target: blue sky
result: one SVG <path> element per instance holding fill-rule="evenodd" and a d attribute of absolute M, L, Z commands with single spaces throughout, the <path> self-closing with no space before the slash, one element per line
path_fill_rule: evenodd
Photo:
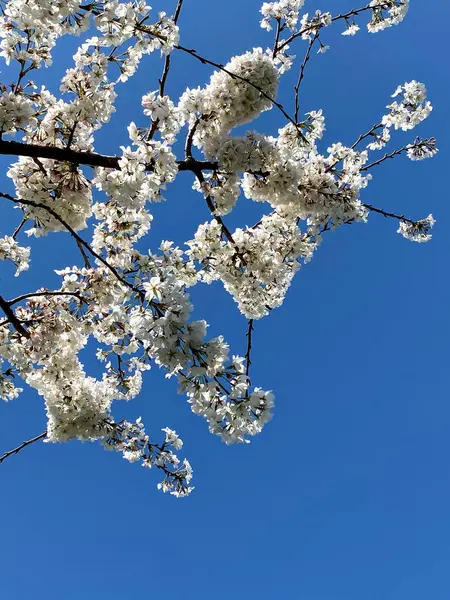
<path fill-rule="evenodd" d="M 194 469 L 196 491 L 183 501 L 158 493 L 155 475 L 91 444 L 36 444 L 0 465 L 1 496 L 0 599 L 125 600 L 157 596 L 201 600 L 292 598 L 302 600 L 448 600 L 450 593 L 450 503 L 448 365 L 450 335 L 448 265 L 450 239 L 446 230 L 450 217 L 445 179 L 449 153 L 447 26 L 450 6 L 446 0 L 430 3 L 413 2 L 404 24 L 373 36 L 361 31 L 354 39 L 340 36 L 340 24 L 323 33 L 331 48 L 325 55 L 314 55 L 307 71 L 302 100 L 303 111 L 323 108 L 328 123 L 323 148 L 335 141 L 349 143 L 378 120 L 397 85 L 414 78 L 425 83 L 435 109 L 416 134 L 436 137 L 441 152 L 431 161 L 413 163 L 404 159 L 379 167 L 363 197 L 367 202 L 420 219 L 432 212 L 437 221 L 431 243 L 417 246 L 396 234 L 396 223 L 373 214 L 366 225 L 352 225 L 329 235 L 311 263 L 298 273 L 283 307 L 255 326 L 253 382 L 276 392 L 275 418 L 249 446 L 227 447 L 209 433 L 203 420 L 193 415 L 174 384 L 156 370 L 150 372 L 140 398 L 116 409 L 132 419 L 142 415 L 150 434 L 167 425 L 179 431 Z M 272 36 L 258 27 L 260 0 L 186 0 L 181 19 L 182 43 L 219 62 L 254 46 L 271 46 Z M 183 173 L 167 194 L 168 202 L 154 207 L 155 222 L 146 243 L 155 250 L 162 236 L 182 244 L 209 215 L 199 195 L 190 190 L 191 176 Z M 14 281 L 8 268 L 0 270 L 1 293 L 7 297 L 59 281 L 51 272 L 79 259 L 63 233 L 35 242 L 32 269 Z M 112 155 L 125 141 L 129 119 L 140 120 L 140 95 L 156 88 L 161 64 L 152 56 L 130 83 L 122 87 L 113 121 L 100 132 L 96 148 Z M 234 352 L 244 352 L 246 323 L 219 284 L 194 288 L 195 316 L 209 320 L 211 336 L 224 332 Z M 42 399 L 27 390 L 17 401 L 0 406 L 0 453 L 46 428 Z M 206 83 L 211 70 L 189 57 L 176 55 L 167 91 L 176 97 L 186 88 Z M 39 78 L 53 88 L 71 60 L 76 39 L 61 44 L 53 69 L 42 72 Z M 261 208 L 243 200 L 228 221 L 233 225 L 251 224 Z M 356 6 L 353 0 L 308 0 L 306 8 L 342 12 Z M 271 134 L 284 122 L 271 110 L 254 126 Z M 295 71 L 284 75 L 279 98 L 290 108 Z M 2 207 L 4 235 L 12 230 L 12 210 Z M 393 147 L 401 146 L 415 136 L 412 132 L 395 136 Z M 301 59 L 306 45 L 299 41 L 292 49 Z M 153 6 L 171 11 L 171 6 L 161 1 Z M 97 370 L 96 361 L 88 358 L 87 369 Z"/>

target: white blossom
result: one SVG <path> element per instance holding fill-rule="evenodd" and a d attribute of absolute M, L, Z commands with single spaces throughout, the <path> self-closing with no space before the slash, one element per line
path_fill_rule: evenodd
<path fill-rule="evenodd" d="M 433 227 L 435 223 L 434 217 L 430 214 L 425 219 L 414 222 L 410 222 L 400 221 L 398 231 L 402 236 L 411 241 L 420 243 L 429 241 L 432 237 L 430 231 Z"/>
<path fill-rule="evenodd" d="M 15 276 L 18 276 L 21 272 L 29 269 L 30 255 L 31 247 L 21 247 L 16 240 L 9 236 L 5 236 L 0 239 L 0 260 L 8 260 L 16 265 L 17 269 Z"/>

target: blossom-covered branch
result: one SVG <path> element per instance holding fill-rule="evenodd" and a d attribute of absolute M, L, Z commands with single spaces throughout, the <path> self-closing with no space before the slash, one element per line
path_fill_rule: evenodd
<path fill-rule="evenodd" d="M 334 16 L 326 12 L 302 13 L 304 0 L 263 2 L 261 27 L 276 30 L 268 48 L 251 48 L 221 64 L 180 43 L 179 17 L 190 3 L 177 0 L 172 17 L 163 12 L 154 15 L 145 1 L 93 0 L 83 4 L 70 0 L 1 0 L 0 54 L 12 83 L 0 86 L 0 155 L 13 157 L 6 173 L 15 190 L 0 192 L 0 197 L 19 209 L 20 223 L 6 222 L 8 229 L 0 239 L 0 259 L 13 264 L 16 277 L 31 267 L 38 238 L 62 232 L 79 247 L 81 264 L 58 269 L 59 289 L 24 289 L 8 300 L 5 290 L 0 297 L 0 397 L 9 402 L 21 395 L 20 380 L 42 396 L 47 416 L 47 431 L 1 456 L 0 462 L 37 441 L 97 440 L 107 449 L 119 451 L 126 460 L 159 470 L 163 478 L 157 487 L 180 498 L 191 493 L 192 468 L 188 460 L 177 458 L 183 444 L 177 433 L 166 426 L 162 442 L 147 433 L 141 420 L 114 420 L 115 402 L 134 399 L 141 391 L 147 369 L 158 367 L 175 380 L 194 413 L 204 418 L 210 431 L 228 444 L 247 442 L 271 420 L 275 395 L 251 382 L 257 378 L 253 355 L 255 322 L 282 305 L 294 277 L 313 257 L 325 233 L 347 224 L 366 223 L 371 212 L 398 220 L 400 234 L 414 243 L 430 240 L 433 216 L 414 220 L 366 201 L 366 189 L 377 166 L 402 155 L 414 161 L 433 157 L 438 151 L 433 137 L 405 141 L 392 150 L 387 147 L 395 133 L 409 132 L 427 118 L 432 110 L 424 84 L 413 80 L 398 86 L 379 121 L 349 146 L 339 142 L 323 145 L 325 116 L 320 108 L 301 115 L 301 88 L 314 47 L 321 54 L 329 48 L 322 39 L 326 26 L 345 22 L 344 36 L 356 35 L 361 17 L 369 16 L 368 30 L 374 33 L 401 22 L 407 13 L 408 0 L 372 0 L 368 5 Z M 204 222 L 199 209 L 198 227 L 180 247 L 163 239 L 156 251 L 146 250 L 146 237 L 153 223 L 152 204 L 164 200 L 173 183 L 183 172 L 192 174 L 192 187 L 205 199 L 210 221 Z M 191 286 L 220 281 L 247 320 L 245 355 L 233 354 L 223 336 L 208 338 L 206 321 L 192 319 Z M 116 134 L 109 155 L 94 150 L 99 129 L 108 127 L 120 88 L 155 51 L 164 55 L 157 87 L 141 96 L 142 114 L 135 114 L 126 131 L 128 146 Z M 86 33 L 55 94 L 29 78 L 41 66 L 51 67 L 52 53 L 62 36 Z M 200 87 L 185 89 L 177 99 L 168 94 L 173 50 L 188 55 L 214 71 Z M 290 115 L 278 98 L 283 74 L 297 63 L 288 47 L 299 38 L 307 44 L 294 90 L 294 115 Z M 241 197 L 262 207 L 255 225 L 230 227 L 228 215 Z M 258 131 L 257 117 L 274 107 L 285 121 L 272 135 Z M 100 377 L 89 376 L 81 359 L 92 347 L 102 369 Z M 245 135 L 235 131 L 245 125 Z M 184 145 L 184 156 L 175 155 Z M 372 154 L 387 148 L 381 157 Z"/>

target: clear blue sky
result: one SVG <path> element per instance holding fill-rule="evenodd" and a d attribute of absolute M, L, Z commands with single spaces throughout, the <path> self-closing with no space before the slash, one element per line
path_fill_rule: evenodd
<path fill-rule="evenodd" d="M 188 404 L 156 369 L 150 373 L 140 398 L 117 409 L 133 419 L 141 415 L 150 433 L 168 425 L 180 433 L 194 470 L 196 490 L 187 500 L 177 500 L 156 491 L 157 476 L 91 444 L 34 445 L 0 465 L 0 598 L 7 600 L 126 600 L 159 597 L 200 600 L 251 599 L 354 600 L 448 600 L 450 596 L 450 458 L 448 372 L 450 330 L 448 269 L 450 212 L 445 181 L 450 162 L 448 100 L 450 89 L 447 40 L 450 5 L 447 0 L 413 3 L 404 24 L 373 36 L 361 31 L 354 39 L 340 36 L 340 24 L 324 33 L 332 48 L 326 55 L 314 55 L 307 72 L 302 105 L 305 111 L 322 108 L 328 121 L 324 147 L 337 140 L 348 144 L 377 121 L 396 86 L 414 78 L 426 84 L 435 109 L 416 134 L 437 137 L 440 153 L 431 161 L 413 163 L 405 159 L 379 167 L 363 197 L 370 203 L 421 218 L 432 212 L 437 220 L 432 243 L 417 246 L 397 235 L 395 223 L 372 214 L 368 225 L 353 225 L 329 235 L 312 262 L 296 278 L 284 306 L 256 325 L 253 382 L 276 392 L 275 419 L 247 446 L 227 447 L 209 433 L 203 420 L 191 414 Z M 259 0 L 186 0 L 181 19 L 182 43 L 220 62 L 253 46 L 272 44 L 272 36 L 259 28 Z M 183 174 L 168 193 L 168 203 L 154 208 L 155 220 L 147 242 L 154 249 L 163 236 L 182 244 L 209 216 L 200 196 L 190 191 L 191 175 Z M 0 270 L 1 293 L 8 297 L 59 281 L 51 272 L 79 259 L 63 234 L 55 234 L 34 244 L 32 269 L 13 282 L 12 269 Z M 126 124 L 140 118 L 140 95 L 156 88 L 161 65 L 153 57 L 143 63 L 136 78 L 122 88 L 113 121 L 98 136 L 97 149 L 112 154 L 126 141 Z M 235 352 L 244 352 L 245 321 L 220 285 L 194 289 L 195 315 L 211 322 L 211 334 L 225 333 Z M 46 428 L 42 399 L 28 391 L 16 401 L 0 406 L 0 453 Z M 211 71 L 189 57 L 176 55 L 167 89 L 177 97 L 184 88 L 204 84 Z M 52 88 L 71 61 L 74 40 L 61 45 L 53 67 L 38 76 Z M 336 13 L 357 6 L 353 0 L 307 0 L 307 10 L 329 9 Z M 256 209 L 243 200 L 230 223 L 252 224 Z M 274 110 L 260 119 L 260 130 L 272 134 L 282 123 Z M 280 99 L 289 107 L 294 71 L 284 77 Z M 405 144 L 415 133 L 396 136 L 395 147 Z M 305 43 L 295 45 L 297 56 L 303 57 Z M 97 370 L 95 362 L 88 359 L 87 370 Z"/>

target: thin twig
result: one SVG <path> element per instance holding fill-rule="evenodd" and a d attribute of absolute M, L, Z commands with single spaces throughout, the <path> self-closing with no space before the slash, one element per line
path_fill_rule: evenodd
<path fill-rule="evenodd" d="M 275 39 L 272 53 L 272 57 L 275 58 L 278 52 L 278 45 L 281 32 L 284 30 L 285 24 L 281 25 L 281 18 L 276 19 L 277 23 L 277 27 Z"/>
<path fill-rule="evenodd" d="M 412 225 L 416 225 L 417 223 L 418 222 L 408 218 L 403 215 L 399 215 L 394 213 L 391 213 L 373 206 L 373 205 L 363 203 L 362 205 L 366 208 L 372 212 L 375 212 L 382 215 L 387 218 L 394 218 L 397 220 L 412 224 Z"/>
<path fill-rule="evenodd" d="M 371 129 L 365 133 L 360 135 L 350 148 L 351 150 L 355 150 L 355 149 L 359 144 L 362 141 L 373 134 L 373 132 L 382 126 L 382 124 L 376 124 L 371 127 Z M 325 172 L 329 172 L 333 170 L 345 157 L 341 158 L 335 159 L 335 162 L 326 167 Z"/>
<path fill-rule="evenodd" d="M 224 236 L 235 248 L 238 255 L 242 258 L 238 247 L 231 233 L 220 215 L 216 215 L 216 208 L 212 199 L 208 193 L 205 197 L 206 202 L 211 213 L 214 218 L 220 225 Z M 200 170 L 196 175 L 201 189 L 205 182 L 203 174 Z"/>
<path fill-rule="evenodd" d="M 246 364 L 246 376 L 249 377 L 250 367 L 252 363 L 251 359 L 252 339 L 252 334 L 254 330 L 254 320 L 250 319 L 248 322 L 248 329 L 246 334 L 247 340 L 247 348 L 245 356 Z"/>
<path fill-rule="evenodd" d="M 14 203 L 27 205 L 46 210 L 51 215 L 69 231 L 73 237 L 108 269 L 112 272 L 115 277 L 122 283 L 135 291 L 139 291 L 135 286 L 122 277 L 119 272 L 94 250 L 82 237 L 52 209 L 44 204 L 24 199 L 18 199 L 6 193 L 0 192 L 0 196 Z"/>
<path fill-rule="evenodd" d="M 409 149 L 411 146 L 409 143 L 408 145 L 394 151 L 385 155 L 379 159 L 361 168 L 360 171 L 366 171 L 380 164 L 389 159 L 391 159 L 395 157 L 396 156 L 400 155 Z"/>
<path fill-rule="evenodd" d="M 47 431 L 45 431 L 33 438 L 24 442 L 15 448 L 9 451 L 4 453 L 0 458 L 0 464 L 6 459 L 12 455 L 16 454 L 22 450 L 24 448 L 40 440 L 45 438 L 47 435 Z"/>
<path fill-rule="evenodd" d="M 314 37 L 310 41 L 304 59 L 300 68 L 299 76 L 295 88 L 295 114 L 294 118 L 296 122 L 298 122 L 299 108 L 299 90 L 302 82 L 304 78 L 305 69 L 307 64 L 310 59 L 312 49 L 314 44 L 319 38 L 319 33 L 316 33 Z"/>
<path fill-rule="evenodd" d="M 91 269 L 93 267 L 92 266 L 86 253 L 83 246 L 79 241 L 80 240 L 76 240 L 77 245 L 83 258 L 85 265 L 85 266 L 87 269 Z"/>
<path fill-rule="evenodd" d="M 171 53 L 166 55 L 164 63 L 163 70 L 161 77 L 159 80 L 159 94 L 162 98 L 165 94 L 165 87 L 171 64 Z M 178 21 L 184 0 L 178 0 L 174 15 L 173 15 L 172 19 L 175 25 L 179 22 Z M 155 120 L 152 124 L 149 132 L 147 137 L 147 141 L 152 140 L 157 130 L 158 130 L 159 120 Z"/>
<path fill-rule="evenodd" d="M 380 6 L 374 7 L 369 4 L 361 8 L 352 10 L 344 14 L 340 14 L 332 17 L 331 22 L 335 22 L 339 20 L 346 20 L 350 18 L 358 15 L 363 12 L 370 10 L 374 8 L 388 8 L 390 4 L 386 3 L 380 3 Z M 290 44 L 293 40 L 303 35 L 312 31 L 321 29 L 325 25 L 319 24 L 315 24 L 306 27 L 298 32 L 294 33 L 288 38 L 281 43 L 278 49 L 279 52 L 285 47 Z"/>
<path fill-rule="evenodd" d="M 355 149 L 359 144 L 362 141 L 373 134 L 376 130 L 382 126 L 382 125 L 383 124 L 379 123 L 373 125 L 370 130 L 363 134 L 361 134 L 351 147 L 351 149 Z"/>

